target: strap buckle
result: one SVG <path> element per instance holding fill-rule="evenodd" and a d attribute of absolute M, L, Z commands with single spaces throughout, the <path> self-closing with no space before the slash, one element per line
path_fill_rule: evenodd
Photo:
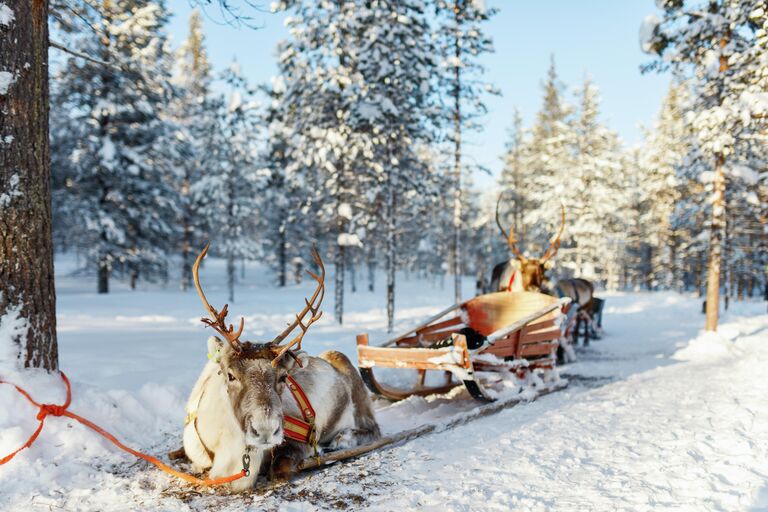
<path fill-rule="evenodd" d="M 246 450 L 242 457 L 243 471 L 245 473 L 245 477 L 250 475 L 250 456 L 247 449 Z"/>
<path fill-rule="evenodd" d="M 317 429 L 316 428 L 314 417 L 309 420 L 310 431 L 308 437 L 308 443 L 312 446 L 317 463 L 318 467 L 321 463 L 321 459 L 318 447 Z"/>

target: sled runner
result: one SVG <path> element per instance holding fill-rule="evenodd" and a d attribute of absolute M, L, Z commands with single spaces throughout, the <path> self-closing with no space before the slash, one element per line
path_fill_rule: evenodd
<path fill-rule="evenodd" d="M 556 362 L 555 355 L 562 332 L 560 326 L 561 307 L 570 302 L 569 297 L 561 299 L 535 292 L 499 292 L 479 296 L 441 311 L 423 323 L 378 346 L 369 346 L 367 334 L 357 335 L 358 366 L 364 381 L 372 392 L 393 400 L 400 400 L 412 395 L 426 395 L 445 392 L 462 383 L 473 397 L 486 401 L 492 400 L 477 377 L 477 372 L 493 371 L 498 372 L 513 371 L 521 378 L 538 369 L 552 369 Z M 373 368 L 415 369 L 418 373 L 418 383 L 409 389 L 399 389 L 382 384 L 374 377 Z M 436 384 L 427 384 L 427 371 L 443 372 L 443 382 Z"/>

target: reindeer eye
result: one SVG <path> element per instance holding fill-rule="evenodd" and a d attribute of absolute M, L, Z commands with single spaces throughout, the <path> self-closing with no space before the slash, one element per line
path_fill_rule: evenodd
<path fill-rule="evenodd" d="M 228 381 L 231 382 L 235 381 L 236 379 L 236 377 L 230 372 L 228 372 Z"/>
<path fill-rule="evenodd" d="M 281 375 L 278 379 L 279 382 L 282 383 L 286 382 L 287 376 L 287 374 Z"/>

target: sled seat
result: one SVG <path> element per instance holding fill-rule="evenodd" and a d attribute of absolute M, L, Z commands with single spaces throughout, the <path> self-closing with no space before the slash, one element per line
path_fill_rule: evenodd
<path fill-rule="evenodd" d="M 459 384 L 453 381 L 453 376 L 462 382 L 474 381 L 474 371 L 514 371 L 521 375 L 537 368 L 549 369 L 555 365 L 555 355 L 561 333 L 559 318 L 561 307 L 569 301 L 534 292 L 499 292 L 479 296 L 442 311 L 422 324 L 379 346 L 369 346 L 367 333 L 358 336 L 358 365 L 364 380 L 372 391 L 392 399 L 400 399 L 414 394 L 425 395 L 445 391 Z M 407 390 L 394 390 L 377 382 L 372 371 L 374 367 L 415 369 L 419 371 L 419 381 L 415 388 Z M 436 386 L 425 386 L 425 373 L 428 369 L 446 371 L 444 384 Z M 481 336 L 482 343 L 468 344 L 469 333 Z M 438 341 L 440 348 L 433 348 Z M 443 319 L 453 313 L 452 317 Z"/>

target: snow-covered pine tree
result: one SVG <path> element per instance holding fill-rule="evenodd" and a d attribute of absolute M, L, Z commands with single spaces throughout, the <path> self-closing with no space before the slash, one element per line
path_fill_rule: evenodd
<path fill-rule="evenodd" d="M 522 125 L 522 118 L 518 110 L 514 109 L 512 119 L 512 126 L 509 131 L 509 137 L 502 160 L 503 165 L 498 182 L 498 193 L 501 197 L 499 208 L 500 219 L 504 219 L 504 225 L 513 230 L 520 244 L 523 248 L 527 244 L 526 227 L 524 217 L 531 205 L 529 181 L 530 177 L 528 169 L 524 168 L 525 152 L 529 149 L 525 141 L 526 133 Z M 502 244 L 498 244 L 502 249 L 504 257 L 508 257 L 508 245 L 501 239 Z M 494 204 L 500 197 L 487 197 Z"/>
<path fill-rule="evenodd" d="M 619 254 L 627 204 L 622 172 L 628 167 L 618 135 L 602 124 L 599 118 L 599 102 L 598 91 L 590 79 L 586 79 L 583 86 L 579 91 L 579 108 L 577 117 L 573 121 L 573 165 L 567 169 L 561 169 L 559 198 L 566 206 L 567 235 L 573 247 L 561 256 L 562 265 L 572 268 L 575 274 L 590 280 L 599 280 L 612 289 L 618 285 Z"/>
<path fill-rule="evenodd" d="M 646 206 L 640 219 L 646 251 L 650 252 L 646 280 L 650 288 L 682 289 L 681 259 L 682 227 L 676 218 L 675 211 L 682 199 L 683 186 L 680 179 L 683 178 L 681 167 L 689 147 L 691 134 L 685 124 L 683 108 L 684 97 L 686 93 L 685 87 L 673 82 L 670 86 L 652 129 L 645 130 L 645 139 L 639 161 L 642 177 L 638 182 Z"/>
<path fill-rule="evenodd" d="M 454 296 L 457 303 L 461 301 L 461 277 L 463 270 L 461 253 L 462 187 L 462 177 L 471 171 L 463 160 L 462 153 L 464 132 L 481 129 L 477 119 L 485 113 L 486 108 L 483 102 L 483 94 L 493 91 L 489 84 L 482 80 L 483 67 L 479 62 L 480 55 L 493 51 L 491 39 L 484 33 L 483 26 L 495 13 L 495 9 L 488 9 L 483 0 L 436 0 L 437 25 L 436 34 L 437 48 L 442 60 L 443 71 L 440 75 L 440 84 L 444 98 L 446 138 L 450 144 L 453 155 L 451 164 L 453 201 L 453 218 L 451 252 L 452 272 L 454 276 Z"/>
<path fill-rule="evenodd" d="M 571 122 L 573 107 L 568 104 L 563 97 L 564 84 L 558 78 L 553 55 L 543 87 L 543 104 L 530 131 L 530 136 L 522 148 L 521 167 L 526 173 L 524 179 L 528 192 L 529 205 L 523 217 L 527 238 L 525 246 L 519 248 L 533 258 L 541 254 L 547 246 L 547 241 L 559 227 L 560 215 L 561 195 L 566 187 L 573 187 L 575 177 L 571 173 L 573 162 L 573 150 L 575 135 Z M 568 253 L 569 226 L 567 222 L 559 255 Z M 571 211 L 571 205 L 565 203 L 566 212 Z"/>
<path fill-rule="evenodd" d="M 737 153 L 740 142 L 764 125 L 768 103 L 764 87 L 766 6 L 764 0 L 730 0 L 714 1 L 692 0 L 661 0 L 656 4 L 664 10 L 662 18 L 648 16 L 641 27 L 641 45 L 646 52 L 658 54 L 659 59 L 647 66 L 644 70 L 663 70 L 670 67 L 679 75 L 687 79 L 692 88 L 692 101 L 688 119 L 698 137 L 701 154 L 709 160 L 712 170 L 703 176 L 710 184 L 711 197 L 707 283 L 706 330 L 717 329 L 720 295 L 723 236 L 726 225 L 726 185 L 729 173 L 739 165 L 743 155 Z"/>
<path fill-rule="evenodd" d="M 641 219 L 647 214 L 648 206 L 648 199 L 642 184 L 644 170 L 640 165 L 642 151 L 641 147 L 637 146 L 630 150 L 627 156 L 623 177 L 627 206 L 627 210 L 624 216 L 625 228 L 622 253 L 619 257 L 622 269 L 619 284 L 622 289 L 637 289 L 647 284 L 651 274 L 651 268 L 648 256 L 647 231 L 654 227 L 645 226 Z"/>
<path fill-rule="evenodd" d="M 379 212 L 385 244 L 387 291 L 388 330 L 392 330 L 394 323 L 395 278 L 400 253 L 398 239 L 408 222 L 435 191 L 427 166 L 415 149 L 430 142 L 433 138 L 429 122 L 434 113 L 433 104 L 433 78 L 437 67 L 425 13 L 421 2 L 416 0 L 381 0 L 362 4 L 356 13 L 358 26 L 363 28 L 356 41 L 358 62 L 357 71 L 362 79 L 361 97 L 352 108 L 352 122 L 355 130 L 370 135 L 372 144 L 370 161 L 376 180 L 382 184 L 383 211 Z"/>
<path fill-rule="evenodd" d="M 180 220 L 180 238 L 178 242 L 181 255 L 181 275 L 180 288 L 185 290 L 192 286 L 192 276 L 191 269 L 196 251 L 204 235 L 202 231 L 203 219 L 198 211 L 199 207 L 190 191 L 192 186 L 202 175 L 205 169 L 203 163 L 208 158 L 207 154 L 212 142 L 210 138 L 216 130 L 215 124 L 216 120 L 211 114 L 213 109 L 209 96 L 212 77 L 206 50 L 200 12 L 196 9 L 191 12 L 189 20 L 189 32 L 187 38 L 176 52 L 173 80 L 176 94 L 170 108 L 170 116 L 174 124 L 174 130 L 168 144 L 177 147 L 177 156 L 172 163 L 176 174 L 175 187 L 179 198 Z"/>
<path fill-rule="evenodd" d="M 207 157 L 202 160 L 203 174 L 191 186 L 190 194 L 197 205 L 199 217 L 205 220 L 204 228 L 216 253 L 226 260 L 228 297 L 230 302 L 234 302 L 234 289 L 236 281 L 236 262 L 258 257 L 260 248 L 256 229 L 259 218 L 258 191 L 264 187 L 265 178 L 259 170 L 256 147 L 258 118 L 256 104 L 250 100 L 251 94 L 237 64 L 235 63 L 223 72 L 223 78 L 229 89 L 229 93 L 211 101 L 217 119 L 210 137 L 210 144 L 205 149 Z"/>
<path fill-rule="evenodd" d="M 88 264 L 98 270 L 98 292 L 107 293 L 114 265 L 129 273 L 133 287 L 139 276 L 150 278 L 166 272 L 165 253 L 175 236 L 175 220 L 178 213 L 167 156 L 168 146 L 158 143 L 166 137 L 169 127 L 161 114 L 170 97 L 168 46 L 164 29 L 168 16 L 163 2 L 140 0 L 105 0 L 98 10 L 90 10 L 97 17 L 92 24 L 98 31 L 77 39 L 77 50 L 110 64 L 106 66 L 89 61 L 69 59 L 57 78 L 58 107 L 70 111 L 73 129 L 65 133 L 53 133 L 53 137 L 75 137 L 80 141 L 69 158 L 67 199 L 60 214 L 73 216 L 80 219 L 73 234 L 86 254 Z"/>
<path fill-rule="evenodd" d="M 291 166 L 289 159 L 291 152 L 291 132 L 284 121 L 283 98 L 285 87 L 282 77 L 275 77 L 270 85 L 262 86 L 262 91 L 267 97 L 268 105 L 262 114 L 266 132 L 266 142 L 260 161 L 266 177 L 266 187 L 262 193 L 266 207 L 260 209 L 264 227 L 263 236 L 268 246 L 274 250 L 265 252 L 266 261 L 276 270 L 278 286 L 282 287 L 287 286 L 290 262 L 306 254 L 306 233 L 299 222 L 304 216 L 302 209 L 308 198 L 313 195 L 306 187 L 301 175 L 295 172 L 296 166 Z"/>
<path fill-rule="evenodd" d="M 384 246 L 387 257 L 390 326 L 394 318 L 394 278 L 397 260 L 398 219 L 402 219 L 403 208 L 415 200 L 408 196 L 425 185 L 419 174 L 424 168 L 413 148 L 429 135 L 428 115 L 434 64 L 430 48 L 429 31 L 419 2 L 368 2 L 351 0 L 337 3 L 310 3 L 284 2 L 276 7 L 291 9 L 290 24 L 293 38 L 283 44 L 279 50 L 281 74 L 285 84 L 282 118 L 290 135 L 289 170 L 303 176 L 307 189 L 313 191 L 305 210 L 319 217 L 323 228 L 316 231 L 334 234 L 335 300 L 336 321 L 343 321 L 344 280 L 348 252 L 363 243 Z M 376 236 L 386 239 L 384 244 L 373 244 Z M 366 247 L 367 254 L 373 254 L 373 247 Z"/>
<path fill-rule="evenodd" d="M 290 134 L 291 142 L 288 158 L 290 172 L 301 175 L 310 193 L 304 207 L 304 219 L 317 229 L 306 229 L 307 234 L 333 233 L 335 239 L 326 239 L 333 249 L 335 288 L 335 317 L 340 323 L 343 319 L 344 283 L 347 246 L 360 243 L 354 228 L 367 211 L 360 205 L 365 201 L 367 158 L 370 154 L 370 137 L 355 131 L 351 125 L 351 106 L 357 102 L 361 91 L 361 78 L 355 71 L 357 63 L 357 49 L 352 40 L 355 32 L 360 30 L 355 21 L 357 2 L 349 0 L 338 2 L 309 3 L 292 1 L 279 2 L 274 8 L 291 10 L 288 22 L 292 37 L 281 44 L 278 50 L 280 73 L 285 84 L 281 115 Z"/>

